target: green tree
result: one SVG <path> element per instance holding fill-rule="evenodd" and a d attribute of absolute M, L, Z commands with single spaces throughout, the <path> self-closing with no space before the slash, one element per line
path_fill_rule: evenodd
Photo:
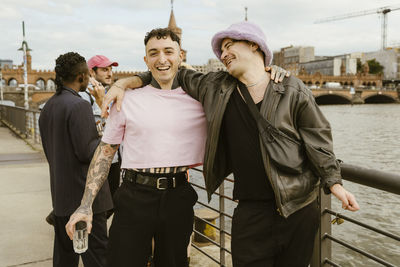
<path fill-rule="evenodd" d="M 362 71 L 362 63 L 360 59 L 358 57 L 357 60 L 357 73 L 363 72 Z"/>
<path fill-rule="evenodd" d="M 382 74 L 384 69 L 384 65 L 383 67 L 376 59 L 372 59 L 367 61 L 369 68 L 369 73 L 372 74 Z"/>

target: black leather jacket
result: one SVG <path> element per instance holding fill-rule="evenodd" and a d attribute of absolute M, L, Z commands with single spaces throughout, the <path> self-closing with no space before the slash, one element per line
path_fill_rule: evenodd
<path fill-rule="evenodd" d="M 316 199 L 320 184 L 324 189 L 325 193 L 330 193 L 329 187 L 337 183 L 341 184 L 340 166 L 333 153 L 331 130 L 329 124 L 316 103 L 310 90 L 296 77 L 290 76 L 281 83 L 269 86 L 263 100 L 260 111 L 274 126 L 301 143 L 304 147 L 304 157 L 307 163 L 302 174 L 293 175 L 282 172 L 273 165 L 269 158 L 264 146 L 260 142 L 265 169 L 275 194 L 276 204 L 281 215 L 287 217 Z M 208 125 L 204 164 L 203 168 L 206 187 L 210 201 L 212 194 L 232 171 L 229 165 L 224 145 L 224 136 L 221 132 L 221 126 L 225 110 L 230 97 L 237 86 L 237 80 L 226 72 L 213 72 L 206 74 L 184 69 L 179 71 L 177 78 L 182 88 L 190 95 L 202 103 L 205 112 Z M 139 75 L 145 83 L 143 76 Z"/>

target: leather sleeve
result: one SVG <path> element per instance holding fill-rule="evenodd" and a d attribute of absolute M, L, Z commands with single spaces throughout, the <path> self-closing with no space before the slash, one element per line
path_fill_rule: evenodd
<path fill-rule="evenodd" d="M 329 123 L 316 103 L 312 94 L 312 93 L 301 84 L 302 87 L 299 91 L 297 109 L 298 107 L 298 114 L 297 123 L 299 133 L 304 143 L 306 154 L 312 166 L 313 171 L 320 177 L 323 189 L 326 194 L 330 193 L 330 187 L 335 184 L 342 184 L 341 177 L 340 165 L 333 152 L 333 144 L 331 128 Z"/>
<path fill-rule="evenodd" d="M 192 70 L 188 69 L 181 69 L 178 73 L 178 80 L 179 84 L 185 92 L 186 92 L 192 97 L 202 103 L 204 102 L 204 98 L 208 90 L 212 90 L 215 88 L 215 84 L 216 80 L 220 77 L 222 73 L 227 73 L 225 72 L 210 72 L 206 74 Z"/>
<path fill-rule="evenodd" d="M 142 80 L 143 86 L 145 86 L 151 83 L 152 77 L 152 76 L 150 71 L 145 71 L 147 72 L 141 72 L 134 75 L 138 77 Z"/>

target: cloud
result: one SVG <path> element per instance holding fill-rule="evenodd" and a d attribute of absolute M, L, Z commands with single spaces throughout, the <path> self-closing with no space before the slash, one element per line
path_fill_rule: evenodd
<path fill-rule="evenodd" d="M 85 1 L 75 0 L 3 0 L 0 9 L 0 22 L 2 29 L 0 52 L 0 59 L 13 59 L 17 65 L 22 59 L 21 51 L 17 51 L 22 41 L 21 21 L 24 20 L 26 25 L 26 37 L 29 45 L 32 49 L 33 67 L 50 69 L 54 67 L 54 60 L 61 53 L 76 51 L 87 57 L 97 54 L 104 54 L 120 63 L 119 69 L 127 70 L 146 69 L 143 61 L 144 49 L 143 40 L 145 33 L 153 28 L 167 26 L 170 14 L 170 1 L 162 0 L 135 1 L 129 0 L 89 0 Z M 174 0 L 174 13 L 178 25 L 183 31 L 183 48 L 188 51 L 188 60 L 190 64 L 205 64 L 209 58 L 214 58 L 210 44 L 211 38 L 216 32 L 226 28 L 231 24 L 243 20 L 245 15 L 244 7 L 248 6 L 248 18 L 263 29 L 267 37 L 269 46 L 274 50 L 290 45 L 315 46 L 316 55 L 332 55 L 360 51 L 378 50 L 380 46 L 380 20 L 377 14 L 322 24 L 314 24 L 314 20 L 356 11 L 373 9 L 385 6 L 400 5 L 394 0 L 339 0 L 335 1 L 289 0 L 274 1 L 269 0 Z M 388 13 L 388 44 L 400 39 L 397 27 L 400 23 L 400 10 Z"/>

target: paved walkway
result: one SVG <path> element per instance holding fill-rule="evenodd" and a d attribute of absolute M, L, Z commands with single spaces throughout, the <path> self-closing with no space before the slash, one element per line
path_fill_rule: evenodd
<path fill-rule="evenodd" d="M 36 152 L 22 140 L 16 136 L 7 128 L 0 124 L 0 230 L 0 266 L 48 267 L 52 266 L 52 252 L 54 231 L 52 227 L 47 224 L 44 219 L 51 209 L 51 200 L 50 196 L 48 166 L 47 163 L 40 152 Z"/>
<path fill-rule="evenodd" d="M 51 208 L 51 198 L 50 194 L 48 166 L 43 154 L 34 150 L 0 122 L 0 267 L 52 267 L 52 252 L 54 236 L 54 229 L 44 221 Z M 191 266 L 213 267 L 218 266 L 196 250 L 191 248 Z M 213 246 L 202 248 L 217 258 L 220 250 Z M 229 257 L 227 266 L 231 266 Z M 80 267 L 84 266 L 80 262 Z"/>

